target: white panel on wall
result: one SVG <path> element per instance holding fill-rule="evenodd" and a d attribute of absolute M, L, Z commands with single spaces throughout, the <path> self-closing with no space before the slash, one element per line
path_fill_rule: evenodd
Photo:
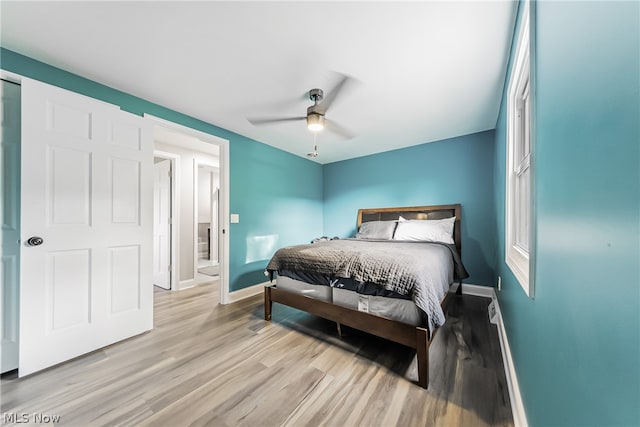
<path fill-rule="evenodd" d="M 91 139 L 91 135 L 92 125 L 91 127 L 92 114 L 88 111 L 67 106 L 55 102 L 47 101 L 47 130 L 66 135 L 87 139 Z"/>
<path fill-rule="evenodd" d="M 142 139 L 142 130 L 139 126 L 130 123 L 116 122 L 111 122 L 111 143 L 118 146 L 138 151 L 141 149 Z"/>
<path fill-rule="evenodd" d="M 119 224 L 138 224 L 140 220 L 140 164 L 138 161 L 126 159 L 112 158 L 111 165 L 112 199 L 112 222 Z"/>
<path fill-rule="evenodd" d="M 52 225 L 90 225 L 91 209 L 91 184 L 92 154 L 83 151 L 59 147 L 49 148 L 49 166 L 48 171 L 50 187 L 48 198 L 50 213 L 50 220 Z"/>
<path fill-rule="evenodd" d="M 137 245 L 132 246 L 109 248 L 109 279 L 108 284 L 110 291 L 111 304 L 110 305 L 110 314 L 115 314 L 139 309 L 140 305 L 140 273 L 139 269 L 140 261 L 140 247 Z"/>
<path fill-rule="evenodd" d="M 50 318 L 50 332 L 75 326 L 87 324 L 91 321 L 90 304 L 90 297 L 91 279 L 90 275 L 91 267 L 91 254 L 89 249 L 53 252 L 48 253 L 47 296 Z"/>

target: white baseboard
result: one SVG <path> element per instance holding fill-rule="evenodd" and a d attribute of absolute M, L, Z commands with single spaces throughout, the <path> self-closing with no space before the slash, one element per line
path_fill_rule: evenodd
<path fill-rule="evenodd" d="M 517 377 L 507 336 L 498 300 L 494 295 L 493 301 L 494 301 L 497 313 L 497 325 L 506 377 L 515 427 L 528 427 L 528 424 L 525 411 L 524 406 L 518 384 Z"/>
<path fill-rule="evenodd" d="M 270 282 L 265 282 L 254 285 L 228 293 L 226 296 L 225 301 L 221 301 L 222 304 L 227 304 L 232 303 L 254 296 L 263 292 L 265 286 L 270 284 Z"/>
<path fill-rule="evenodd" d="M 174 290 L 182 290 L 193 287 L 197 284 L 195 279 L 188 279 L 186 280 L 180 281 L 177 286 Z"/>
<path fill-rule="evenodd" d="M 462 283 L 462 290 L 463 294 L 491 298 L 495 306 L 497 314 L 497 325 L 500 344 L 507 383 L 514 422 L 514 427 L 528 427 L 528 424 L 520 392 L 514 365 L 500 308 L 496 293 L 494 287 L 477 285 Z"/>
<path fill-rule="evenodd" d="M 495 299 L 495 293 L 493 287 L 463 283 L 462 286 L 462 290 L 463 294 L 490 298 Z"/>

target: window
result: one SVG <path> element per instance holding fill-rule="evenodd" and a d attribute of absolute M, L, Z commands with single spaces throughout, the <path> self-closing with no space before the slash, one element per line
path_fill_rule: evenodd
<path fill-rule="evenodd" d="M 506 250 L 505 261 L 514 274 L 528 296 L 532 296 L 532 287 L 529 280 L 530 272 L 531 202 L 531 124 L 529 40 L 529 1 L 523 4 L 524 9 L 508 91 L 507 105 L 506 206 Z"/>

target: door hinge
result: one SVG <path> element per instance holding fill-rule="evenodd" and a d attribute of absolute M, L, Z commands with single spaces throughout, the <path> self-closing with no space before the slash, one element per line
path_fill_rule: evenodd
<path fill-rule="evenodd" d="M 172 268 L 172 266 L 170 265 L 166 266 L 168 267 L 168 271 L 171 272 Z"/>

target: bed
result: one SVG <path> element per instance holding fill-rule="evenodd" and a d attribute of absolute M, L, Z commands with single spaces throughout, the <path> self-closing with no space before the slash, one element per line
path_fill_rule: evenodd
<path fill-rule="evenodd" d="M 468 276 L 461 261 L 461 205 L 445 205 L 368 209 L 359 209 L 357 219 L 357 235 L 348 239 L 317 239 L 309 244 L 280 248 L 271 259 L 266 269 L 272 283 L 264 288 L 264 320 L 271 321 L 273 302 L 296 308 L 337 323 L 339 332 L 342 324 L 416 349 L 418 373 L 418 385 L 427 389 L 429 382 L 429 346 L 439 327 L 443 324 L 447 300 L 452 285 Z M 456 292 L 461 293 L 461 285 Z"/>

